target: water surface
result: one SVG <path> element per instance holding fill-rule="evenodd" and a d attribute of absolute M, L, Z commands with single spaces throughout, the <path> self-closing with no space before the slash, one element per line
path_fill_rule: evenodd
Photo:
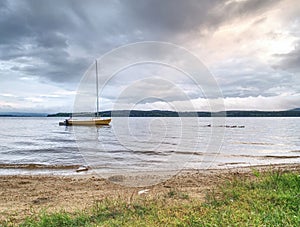
<path fill-rule="evenodd" d="M 178 168 L 226 168 L 238 166 L 242 166 L 287 163 L 296 163 L 300 161 L 300 118 L 226 118 L 224 125 L 213 125 L 213 127 L 206 127 L 213 122 L 211 118 L 188 119 L 172 118 L 131 118 L 127 121 L 120 118 L 113 119 L 110 127 L 71 127 L 59 126 L 58 122 L 64 119 L 54 118 L 16 118 L 2 117 L 0 121 L 0 167 L 0 174 L 9 174 L 32 171 L 25 168 L 18 170 L 14 168 L 3 168 L 9 166 L 24 166 L 28 165 L 47 166 L 53 169 L 58 166 L 62 167 L 61 173 L 66 174 L 69 167 L 80 165 L 90 165 L 99 167 L 107 171 L 116 171 L 126 169 L 137 171 L 142 171 Z M 242 128 L 220 127 L 225 125 L 232 126 L 246 126 Z M 214 132 L 215 127 L 219 129 Z"/>

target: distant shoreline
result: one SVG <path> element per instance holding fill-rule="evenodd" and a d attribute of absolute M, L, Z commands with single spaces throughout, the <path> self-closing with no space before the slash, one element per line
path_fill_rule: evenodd
<path fill-rule="evenodd" d="M 300 112 L 297 108 L 297 110 L 275 111 L 242 111 L 236 110 L 238 111 L 215 112 L 208 112 L 204 111 L 198 112 L 184 112 L 166 111 L 156 110 L 146 111 L 134 110 L 128 111 L 130 110 L 107 111 L 99 112 L 99 116 L 104 117 L 224 117 L 222 116 L 231 117 L 300 117 Z M 54 114 L 50 114 L 46 117 L 71 117 L 72 113 L 58 113 Z M 95 115 L 95 113 L 82 113 L 78 114 L 73 114 L 75 116 L 89 117 Z"/>

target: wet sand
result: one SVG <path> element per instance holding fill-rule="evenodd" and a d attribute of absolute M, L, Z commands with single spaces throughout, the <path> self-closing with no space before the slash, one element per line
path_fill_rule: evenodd
<path fill-rule="evenodd" d="M 122 186 L 103 179 L 96 175 L 87 174 L 85 175 L 61 176 L 41 175 L 24 175 L 0 176 L 0 223 L 9 220 L 13 223 L 18 223 L 23 220 L 28 216 L 39 213 L 41 211 L 45 210 L 49 212 L 64 210 L 68 212 L 73 212 L 80 209 L 80 210 L 91 207 L 94 203 L 107 198 L 119 198 L 129 202 L 133 199 L 141 197 L 154 198 L 158 196 L 163 195 L 173 190 L 187 193 L 190 197 L 204 201 L 206 193 L 226 181 L 230 181 L 237 178 L 253 178 L 252 168 L 254 168 L 260 171 L 279 170 L 300 171 L 300 164 L 286 164 L 284 165 L 261 166 L 229 169 L 207 170 L 195 171 L 197 170 L 187 170 L 162 183 L 152 186 L 140 188 Z M 140 195 L 138 192 L 145 189 L 149 189 L 148 193 Z"/>

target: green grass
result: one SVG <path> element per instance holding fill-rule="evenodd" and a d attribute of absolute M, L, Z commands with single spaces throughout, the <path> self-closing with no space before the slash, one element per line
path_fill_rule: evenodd
<path fill-rule="evenodd" d="M 129 203 L 124 201 L 110 200 L 105 200 L 97 203 L 89 210 L 82 211 L 71 214 L 62 211 L 54 214 L 43 213 L 38 216 L 29 217 L 20 225 L 23 226 L 89 226 L 300 226 L 300 177 L 298 173 L 285 173 L 281 172 L 265 173 L 261 173 L 254 171 L 251 179 L 237 177 L 233 180 L 207 193 L 205 203 L 192 198 L 187 194 L 175 190 L 171 190 L 163 196 L 153 199 L 139 198 L 135 199 Z"/>

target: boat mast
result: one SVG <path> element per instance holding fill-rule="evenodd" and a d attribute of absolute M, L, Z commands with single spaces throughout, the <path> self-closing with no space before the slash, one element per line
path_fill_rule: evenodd
<path fill-rule="evenodd" d="M 96 65 L 96 96 L 97 102 L 96 100 L 97 104 L 97 108 L 96 117 L 98 117 L 99 108 L 99 104 L 98 91 L 98 72 L 97 63 L 97 59 L 95 63 Z"/>

